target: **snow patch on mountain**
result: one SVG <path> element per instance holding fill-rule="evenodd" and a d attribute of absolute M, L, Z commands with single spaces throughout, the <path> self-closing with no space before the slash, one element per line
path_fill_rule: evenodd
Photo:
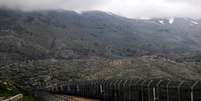
<path fill-rule="evenodd" d="M 165 24 L 163 20 L 159 20 L 160 25 L 161 24 Z"/>
<path fill-rule="evenodd" d="M 151 20 L 153 18 L 147 17 L 141 17 L 138 19 L 143 20 Z"/>
<path fill-rule="evenodd" d="M 111 12 L 106 12 L 107 14 L 113 16 L 111 15 L 115 15 Z"/>
<path fill-rule="evenodd" d="M 196 25 L 199 24 L 199 23 L 195 21 L 191 21 L 191 23 Z"/>
<path fill-rule="evenodd" d="M 169 24 L 173 24 L 174 22 L 174 18 L 170 18 L 169 20 Z"/>
<path fill-rule="evenodd" d="M 78 10 L 75 10 L 76 13 L 81 15 L 83 12 Z"/>

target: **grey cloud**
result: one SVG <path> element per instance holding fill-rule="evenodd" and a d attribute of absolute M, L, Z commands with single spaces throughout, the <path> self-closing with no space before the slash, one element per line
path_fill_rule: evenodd
<path fill-rule="evenodd" d="M 201 0 L 168 0 L 166 1 L 175 2 L 184 2 L 194 4 L 200 4 L 201 2 Z"/>
<path fill-rule="evenodd" d="M 0 0 L 0 7 L 3 7 L 13 9 L 18 9 L 27 11 L 36 10 L 50 10 L 55 9 L 76 10 L 100 10 L 110 12 L 124 16 L 132 18 L 147 17 L 193 17 L 193 18 L 197 17 L 201 17 L 201 14 L 198 12 L 201 8 L 201 0 Z"/>
<path fill-rule="evenodd" d="M 93 9 L 97 6 L 102 4 L 107 0 L 0 0 L 0 7 L 4 7 L 14 9 L 28 10 L 26 11 L 33 10 L 38 10 L 42 9 L 40 10 L 53 9 L 63 9 L 74 10 L 78 9 L 83 10 L 88 10 Z"/>

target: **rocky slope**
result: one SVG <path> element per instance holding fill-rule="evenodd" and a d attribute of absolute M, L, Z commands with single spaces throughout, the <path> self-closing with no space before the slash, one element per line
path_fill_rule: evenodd
<path fill-rule="evenodd" d="M 201 68 L 200 64 L 201 56 L 201 20 L 197 19 L 182 18 L 178 18 L 148 19 L 150 20 L 130 19 L 115 15 L 97 11 L 84 12 L 80 14 L 72 11 L 42 11 L 26 12 L 4 9 L 0 9 L 0 79 L 10 79 L 25 86 L 33 87 L 37 87 L 41 81 L 49 83 L 59 81 L 78 79 L 106 79 L 115 78 L 119 79 L 138 78 L 149 79 L 154 78 L 177 79 L 200 79 L 201 73 Z"/>
<path fill-rule="evenodd" d="M 137 58 L 115 59 L 96 58 L 84 59 L 61 60 L 46 60 L 32 61 L 15 64 L 4 66 L 0 68 L 0 74 L 1 79 L 9 79 L 14 81 L 26 87 L 32 87 L 30 88 L 40 87 L 41 83 L 51 84 L 56 83 L 60 81 L 79 80 L 84 80 L 107 79 L 132 79 L 136 78 L 145 79 L 159 79 L 188 80 L 200 80 L 201 72 L 201 64 L 195 63 L 183 62 L 185 63 L 178 63 L 174 61 L 156 56 L 144 56 Z"/>
<path fill-rule="evenodd" d="M 201 41 L 201 29 L 201 20 L 197 19 L 180 18 L 170 19 L 149 19 L 151 20 L 130 19 L 124 18 L 119 16 L 97 11 L 84 12 L 80 14 L 72 11 L 45 11 L 25 12 L 12 10 L 0 9 L 0 48 L 1 62 L 5 60 L 8 62 L 11 60 L 13 61 L 26 60 L 31 60 L 46 59 L 52 57 L 63 59 L 81 58 L 89 56 L 114 57 L 133 57 L 147 55 L 161 55 L 173 58 L 182 57 L 190 57 L 197 56 L 197 54 L 200 54 L 201 48 L 200 49 Z"/>

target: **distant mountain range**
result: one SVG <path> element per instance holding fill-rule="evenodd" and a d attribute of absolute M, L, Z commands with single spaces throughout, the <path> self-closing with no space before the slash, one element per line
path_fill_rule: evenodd
<path fill-rule="evenodd" d="M 78 13 L 71 11 L 44 11 L 26 12 L 10 10 L 0 9 L 0 51 L 2 55 L 7 55 L 4 57 L 14 58 L 18 58 L 15 60 L 23 60 L 23 58 L 34 59 L 39 59 L 51 57 L 62 58 L 76 58 L 90 56 L 117 57 L 129 57 L 147 55 L 161 55 L 171 57 L 177 57 L 194 55 L 201 52 L 201 20 L 197 19 L 183 18 L 175 18 L 153 19 L 146 20 L 136 19 L 130 19 L 108 13 L 96 11 L 93 11 Z"/>
<path fill-rule="evenodd" d="M 21 70 L 32 70 L 33 66 L 38 68 L 34 61 L 43 61 L 45 65 L 49 61 L 55 61 L 57 62 L 61 60 L 72 61 L 75 59 L 86 61 L 85 68 L 88 74 L 82 75 L 82 70 L 75 73 L 77 69 L 75 64 L 82 66 L 82 62 L 79 61 L 74 64 L 68 63 L 75 66 L 75 70 L 71 68 L 69 72 L 69 66 L 62 65 L 64 70 L 60 70 L 60 72 L 69 73 L 70 76 L 65 78 L 86 78 L 88 77 L 92 79 L 97 77 L 96 75 L 101 75 L 106 78 L 124 77 L 127 78 L 132 77 L 151 78 L 153 72 L 148 72 L 144 73 L 144 76 L 136 74 L 131 76 L 127 70 L 133 70 L 132 74 L 139 70 L 139 74 L 144 70 L 152 70 L 159 71 L 156 75 L 161 75 L 161 70 L 165 74 L 159 77 L 179 78 L 179 79 L 183 78 L 187 79 L 198 78 L 200 74 L 196 71 L 200 65 L 194 64 L 192 66 L 193 70 L 189 69 L 192 63 L 187 63 L 188 62 L 200 62 L 201 58 L 201 19 L 179 18 L 165 18 L 143 19 L 131 19 L 123 17 L 110 13 L 95 11 L 82 12 L 66 11 L 38 11 L 26 12 L 14 10 L 0 9 L 0 65 L 9 67 L 16 66 L 11 64 L 16 63 L 21 67 L 26 67 Z M 148 61 L 150 66 L 145 66 L 142 61 L 135 63 L 142 67 L 136 70 L 136 66 L 129 64 L 118 65 L 116 69 L 110 71 L 107 69 L 112 66 L 107 66 L 108 62 L 98 64 L 100 61 L 95 62 L 95 64 L 88 61 L 89 58 L 97 58 L 112 60 L 116 61 L 116 59 L 121 59 L 130 61 L 130 58 L 139 60 L 143 56 L 154 56 L 161 57 L 155 60 L 159 62 L 152 64 L 153 61 L 148 58 L 143 58 L 143 61 Z M 175 68 L 180 71 L 178 77 L 174 69 L 164 72 L 168 66 Z M 124 70 L 119 69 L 127 66 L 131 67 Z M 60 62 L 57 64 L 53 64 L 53 67 L 60 66 Z M 169 58 L 172 61 L 176 61 L 181 63 L 168 62 Z M 190 75 L 186 77 L 182 76 L 182 73 Z M 46 66 L 39 62 L 40 67 Z M 178 68 L 181 66 L 185 66 L 186 63 L 188 67 Z M 94 73 L 90 72 L 90 70 L 99 71 Z M 23 76 L 18 78 L 23 78 L 24 74 L 19 70 Z M 27 65 L 19 65 L 22 62 Z M 48 73 L 44 76 L 49 78 Z M 52 66 L 47 66 L 45 70 Z M 91 69 L 86 69 L 88 65 Z M 13 67 L 14 71 L 18 70 Z M 26 66 L 30 64 L 30 68 Z M 100 73 L 107 75 L 106 77 Z M 191 73 L 186 71 L 191 70 Z M 101 65 L 103 70 L 101 72 Z M 59 76 L 60 73 L 56 72 Z M 74 76 L 70 75 L 71 72 Z M 161 63 L 158 66 L 157 63 Z M 14 67 L 18 69 L 18 66 Z M 8 74 L 9 75 L 15 75 L 13 74 Z M 121 70 L 123 74 L 121 75 Z"/>

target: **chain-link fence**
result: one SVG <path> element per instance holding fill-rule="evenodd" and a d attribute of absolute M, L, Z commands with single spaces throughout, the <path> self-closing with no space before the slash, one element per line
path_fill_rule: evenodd
<path fill-rule="evenodd" d="M 180 81 L 160 80 L 96 80 L 92 81 L 74 81 L 62 83 L 58 84 L 54 86 L 49 86 L 46 91 L 56 94 L 68 95 L 79 96 L 98 99 L 108 101 L 201 101 L 201 81 Z"/>

